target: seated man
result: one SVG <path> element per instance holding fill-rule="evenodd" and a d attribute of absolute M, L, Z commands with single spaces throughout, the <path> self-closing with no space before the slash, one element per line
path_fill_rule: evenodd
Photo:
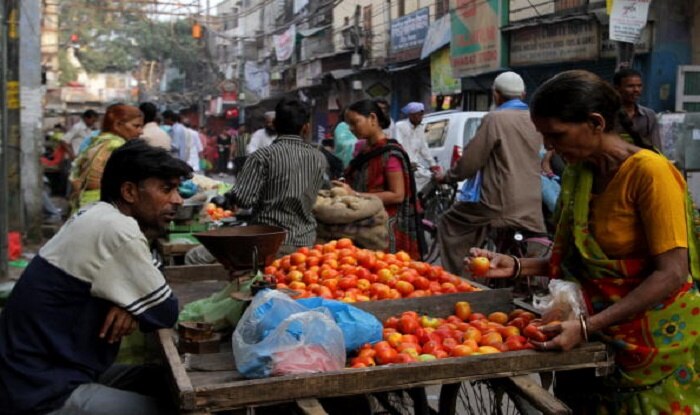
<path fill-rule="evenodd" d="M 149 146 L 143 140 L 133 140 L 114 151 L 106 165 L 101 181 L 101 200 L 77 212 L 31 261 L 14 288 L 0 317 L 0 414 L 50 413 L 55 414 L 137 414 L 168 413 L 156 396 L 167 391 L 164 374 L 158 367 L 113 365 L 122 338 L 138 326 L 143 332 L 174 326 L 178 315 L 178 304 L 163 276 L 153 264 L 148 242 L 163 233 L 182 201 L 177 189 L 181 178 L 191 176 L 191 168 L 162 149 Z"/>
<path fill-rule="evenodd" d="M 228 204 L 252 209 L 251 224 L 258 224 L 278 226 L 287 230 L 286 238 L 278 254 L 282 255 L 290 253 L 299 247 L 314 245 L 316 237 L 316 222 L 312 213 L 312 209 L 323 182 L 323 175 L 327 168 L 327 163 L 322 153 L 302 138 L 310 134 L 311 128 L 309 121 L 310 112 L 303 104 L 295 100 L 282 100 L 276 105 L 275 128 L 280 135 L 271 145 L 259 149 L 248 157 L 234 187 L 226 196 Z M 214 258 L 202 246 L 189 250 L 184 261 L 189 264 L 214 262 Z"/>

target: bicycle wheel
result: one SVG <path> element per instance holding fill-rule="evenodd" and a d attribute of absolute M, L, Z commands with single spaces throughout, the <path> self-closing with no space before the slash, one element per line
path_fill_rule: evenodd
<path fill-rule="evenodd" d="M 440 415 L 505 415 L 528 414 L 532 412 L 528 404 L 518 397 L 512 397 L 505 388 L 501 387 L 501 383 L 497 380 L 471 381 L 443 385 L 440 393 L 439 410 Z"/>
<path fill-rule="evenodd" d="M 431 191 L 422 200 L 424 212 L 424 216 L 422 229 L 426 243 L 428 248 L 423 258 L 424 262 L 431 263 L 435 263 L 439 257 L 439 250 L 437 234 L 437 224 L 441 215 L 449 209 L 454 201 L 456 193 L 456 186 L 443 184 L 433 187 Z"/>

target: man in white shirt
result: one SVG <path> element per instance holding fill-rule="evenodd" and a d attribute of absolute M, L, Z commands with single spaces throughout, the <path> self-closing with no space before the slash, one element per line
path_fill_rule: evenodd
<path fill-rule="evenodd" d="M 264 127 L 254 132 L 246 149 L 246 155 L 249 155 L 261 148 L 269 146 L 277 137 L 277 133 L 274 126 L 275 115 L 274 111 L 264 113 L 265 121 Z"/>
<path fill-rule="evenodd" d="M 155 147 L 160 147 L 170 152 L 172 148 L 170 136 L 162 129 L 160 127 L 156 121 L 158 111 L 156 106 L 150 102 L 144 102 L 138 107 L 144 115 L 144 124 L 143 131 L 141 138 L 149 144 Z"/>
<path fill-rule="evenodd" d="M 437 163 L 432 156 L 429 150 L 426 139 L 425 131 L 425 127 L 422 123 L 424 112 L 424 104 L 417 102 L 411 102 L 405 106 L 402 110 L 404 114 L 408 115 L 408 119 L 400 121 L 396 124 L 396 135 L 395 139 L 402 145 L 409 157 L 414 171 L 414 176 L 418 192 L 431 181 L 431 170 L 437 169 Z"/>
<path fill-rule="evenodd" d="M 170 127 L 170 131 L 169 133 L 171 140 L 172 152 L 180 159 L 187 162 L 189 159 L 189 148 L 185 126 L 180 121 L 180 116 L 171 110 L 166 110 L 162 115 L 164 124 Z"/>
<path fill-rule="evenodd" d="M 197 172 L 201 171 L 200 164 L 200 158 L 203 154 L 203 146 L 201 140 L 199 136 L 199 132 L 191 128 L 186 126 L 185 130 L 187 135 L 186 142 L 188 146 L 188 157 L 185 161 L 191 166 L 194 172 Z"/>
<path fill-rule="evenodd" d="M 81 116 L 81 121 L 73 125 L 69 131 L 60 139 L 65 143 L 71 159 L 75 158 L 79 152 L 80 146 L 84 138 L 90 135 L 95 124 L 99 117 L 98 113 L 90 109 L 84 112 Z"/>

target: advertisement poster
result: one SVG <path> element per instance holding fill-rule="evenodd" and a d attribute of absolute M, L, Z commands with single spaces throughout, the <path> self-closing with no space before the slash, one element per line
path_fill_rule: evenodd
<path fill-rule="evenodd" d="M 447 95 L 461 92 L 461 81 L 452 77 L 452 69 L 450 63 L 450 59 L 449 48 L 445 48 L 437 52 L 436 52 L 431 55 L 431 63 L 430 67 L 431 73 L 431 87 L 433 95 Z"/>
<path fill-rule="evenodd" d="M 494 71 L 500 68 L 502 59 L 500 26 L 501 14 L 499 0 L 451 0 L 451 7 L 454 11 L 451 15 L 451 23 L 452 39 L 450 53 L 454 77 L 459 78 Z"/>
<path fill-rule="evenodd" d="M 651 0 L 615 0 L 613 3 L 610 18 L 610 40 L 632 43 L 636 43 L 640 40 L 642 31 L 647 23 L 648 11 Z"/>

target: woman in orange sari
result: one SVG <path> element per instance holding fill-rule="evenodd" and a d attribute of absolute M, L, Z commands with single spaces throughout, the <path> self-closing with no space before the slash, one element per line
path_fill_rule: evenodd
<path fill-rule="evenodd" d="M 388 139 L 383 131 L 389 126 L 390 120 L 373 100 L 362 100 L 350 105 L 345 112 L 345 120 L 356 137 L 365 139 L 367 143 L 356 157 L 352 159 L 345 173 L 345 177 L 349 184 L 343 184 L 352 193 L 368 193 L 381 199 L 389 216 L 393 235 L 390 239 L 389 252 L 405 251 L 414 259 L 421 259 L 421 245 L 418 240 L 421 236 L 415 185 L 407 154 L 396 140 Z"/>
<path fill-rule="evenodd" d="M 631 125 L 621 111 L 620 98 L 610 85 L 587 71 L 566 71 L 547 81 L 534 94 L 531 104 L 531 116 L 548 149 L 553 149 L 569 163 L 562 178 L 562 191 L 558 204 L 557 227 L 553 252 L 549 259 L 517 258 L 472 248 L 470 256 L 488 256 L 491 260 L 490 277 L 511 277 L 543 275 L 575 281 L 580 284 L 588 309 L 588 315 L 552 327 L 555 338 L 537 345 L 544 350 L 570 350 L 594 334 L 615 349 L 616 372 L 607 378 L 584 381 L 578 376 L 574 394 L 570 389 L 561 397 L 572 405 L 576 413 L 671 414 L 700 413 L 700 381 L 697 370 L 696 349 L 700 327 L 700 297 L 694 281 L 700 277 L 697 236 L 693 224 L 694 212 L 682 174 L 661 155 L 645 147 L 631 128 L 627 137 L 613 131 L 616 117 Z"/>

